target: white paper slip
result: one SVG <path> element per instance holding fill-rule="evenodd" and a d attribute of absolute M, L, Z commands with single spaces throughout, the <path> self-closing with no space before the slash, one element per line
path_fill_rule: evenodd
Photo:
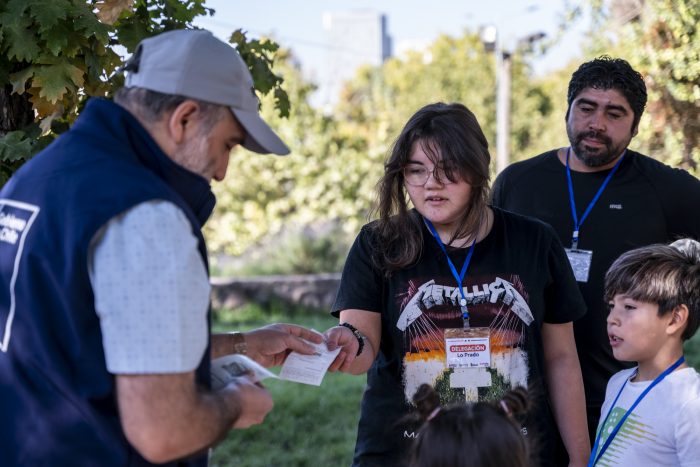
<path fill-rule="evenodd" d="M 234 378 L 247 374 L 258 383 L 267 377 L 277 378 L 277 376 L 253 360 L 241 354 L 233 354 L 215 359 L 211 363 L 211 382 L 213 390 L 219 390 L 228 384 Z"/>
<path fill-rule="evenodd" d="M 282 379 L 306 384 L 320 386 L 324 376 L 333 361 L 340 351 L 340 348 L 333 351 L 328 350 L 325 343 L 315 344 L 308 342 L 317 350 L 313 355 L 303 355 L 296 352 L 293 352 L 288 355 L 281 369 L 279 376 Z"/>

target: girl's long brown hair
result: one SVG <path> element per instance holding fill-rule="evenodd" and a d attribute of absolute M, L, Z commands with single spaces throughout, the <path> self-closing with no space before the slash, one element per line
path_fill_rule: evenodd
<path fill-rule="evenodd" d="M 459 222 L 459 226 L 450 241 L 472 234 L 477 234 L 480 224 L 485 221 L 489 191 L 489 173 L 490 155 L 487 141 L 475 116 L 468 108 L 459 103 L 435 103 L 423 107 L 410 118 L 395 142 L 385 166 L 384 174 L 378 184 L 378 199 L 373 211 L 379 218 L 375 226 L 379 240 L 374 259 L 388 277 L 395 271 L 412 264 L 420 257 L 423 241 L 422 218 L 410 215 L 408 198 L 404 185 L 403 169 L 409 161 L 414 144 L 419 143 L 433 163 L 443 165 L 448 179 L 454 182 L 459 177 L 468 182 L 472 187 L 469 203 Z"/>

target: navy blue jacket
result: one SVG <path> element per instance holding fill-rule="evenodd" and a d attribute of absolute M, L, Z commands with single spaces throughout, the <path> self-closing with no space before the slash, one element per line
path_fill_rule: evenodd
<path fill-rule="evenodd" d="M 163 153 L 147 132 L 130 113 L 110 101 L 94 99 L 89 102 L 72 128 L 22 167 L 0 191 L 0 418 L 0 464 L 4 466 L 21 465 L 96 465 L 105 466 L 150 465 L 127 442 L 120 423 L 115 393 L 115 377 L 107 371 L 99 320 L 94 307 L 94 297 L 88 273 L 88 247 L 96 232 L 115 216 L 144 201 L 160 199 L 174 203 L 186 214 L 199 241 L 199 250 L 206 265 L 206 246 L 199 230 L 213 209 L 215 199 L 206 180 L 176 164 Z M 197 370 L 199 384 L 209 387 L 209 352 L 208 348 Z M 191 464 L 206 464 L 206 455 L 191 459 Z"/>

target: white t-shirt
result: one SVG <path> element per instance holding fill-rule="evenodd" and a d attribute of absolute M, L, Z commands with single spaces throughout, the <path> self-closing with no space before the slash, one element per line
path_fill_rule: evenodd
<path fill-rule="evenodd" d="M 149 374 L 180 373 L 194 370 L 200 362 L 206 348 L 208 331 L 207 314 L 210 295 L 210 286 L 205 266 L 197 247 L 197 239 L 187 218 L 180 208 L 167 201 L 150 201 L 138 205 L 111 220 L 96 234 L 88 253 L 88 266 L 95 297 L 95 308 L 100 319 L 107 369 L 113 374 Z"/>
<path fill-rule="evenodd" d="M 629 467 L 650 466 L 700 466 L 700 375 L 694 368 L 685 368 L 671 373 L 647 394 L 628 417 L 596 466 L 624 466 Z M 601 449 L 607 438 L 620 419 L 643 391 L 650 385 L 652 381 L 638 382 L 628 381 L 624 389 L 604 426 L 598 449 Z M 598 431 L 611 409 L 611 405 L 624 383 L 635 373 L 636 369 L 626 369 L 615 374 L 608 382 L 605 401 L 602 408 Z"/>

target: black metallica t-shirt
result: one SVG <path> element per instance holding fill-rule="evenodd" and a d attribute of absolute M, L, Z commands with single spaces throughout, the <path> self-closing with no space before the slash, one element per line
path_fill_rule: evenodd
<path fill-rule="evenodd" d="M 436 388 L 443 402 L 473 400 L 498 400 L 510 387 L 527 386 L 536 406 L 523 430 L 545 452 L 557 433 L 549 405 L 549 397 L 545 382 L 541 327 L 543 323 L 568 323 L 585 314 L 585 307 L 561 244 L 550 227 L 538 221 L 495 208 L 493 229 L 475 248 L 463 285 L 472 327 L 490 327 L 491 366 L 480 371 L 447 368 L 444 335 L 445 329 L 462 327 L 458 285 L 449 268 L 445 255 L 428 230 L 424 227 L 422 255 L 415 264 L 397 272 L 387 279 L 371 257 L 377 247 L 373 224 L 366 225 L 359 234 L 348 256 L 333 311 L 336 315 L 343 309 L 360 309 L 381 314 L 381 342 L 377 358 L 368 372 L 366 390 L 363 398 L 354 465 L 403 465 L 410 441 L 418 435 L 411 425 L 401 421 L 411 409 L 410 400 L 420 384 L 427 383 Z M 447 249 L 453 262 L 460 270 L 469 249 Z"/>

